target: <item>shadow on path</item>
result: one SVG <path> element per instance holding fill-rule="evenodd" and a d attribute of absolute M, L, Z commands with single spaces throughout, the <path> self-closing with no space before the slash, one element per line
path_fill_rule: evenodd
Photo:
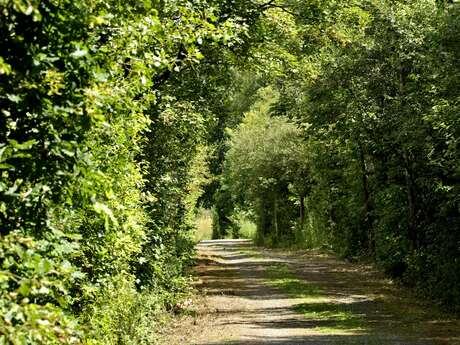
<path fill-rule="evenodd" d="M 436 313 L 414 304 L 413 300 L 396 297 L 402 292 L 372 269 L 344 262 L 327 255 L 315 253 L 289 253 L 255 248 L 250 240 L 221 240 L 217 241 L 203 241 L 198 245 L 199 255 L 196 269 L 198 281 L 196 287 L 206 295 L 207 308 L 199 311 L 198 321 L 194 321 L 201 335 L 180 344 L 221 345 L 260 345 L 269 344 L 292 345 L 297 344 L 390 345 L 423 345 L 460 344 L 460 323 L 455 320 L 443 319 Z"/>

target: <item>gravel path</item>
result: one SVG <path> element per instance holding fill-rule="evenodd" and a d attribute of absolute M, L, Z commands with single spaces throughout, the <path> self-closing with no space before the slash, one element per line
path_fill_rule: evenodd
<path fill-rule="evenodd" d="M 323 254 L 307 252 L 290 252 L 256 249 L 249 240 L 222 240 L 218 241 L 203 241 L 198 246 L 199 257 L 196 269 L 197 275 L 196 286 L 201 295 L 196 302 L 196 314 L 184 318 L 168 331 L 163 340 L 164 344 L 199 345 L 263 345 L 268 344 L 291 345 L 299 344 L 340 345 L 425 345 L 460 344 L 460 321 L 447 318 L 432 308 L 409 296 L 407 291 L 398 288 L 370 267 L 353 265 Z"/>

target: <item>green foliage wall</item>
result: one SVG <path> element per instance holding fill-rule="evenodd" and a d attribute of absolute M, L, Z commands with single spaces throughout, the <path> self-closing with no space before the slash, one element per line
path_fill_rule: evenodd
<path fill-rule="evenodd" d="M 445 7 L 431 1 L 377 4 L 364 2 L 353 8 L 336 8 L 334 35 L 330 37 L 329 56 L 321 67 L 318 79 L 307 85 L 304 98 L 292 109 L 301 122 L 310 123 L 306 135 L 310 140 L 319 144 L 313 154 L 318 158 L 313 166 L 314 185 L 308 202 L 314 205 L 323 204 L 326 210 L 321 216 L 315 209 L 319 223 L 327 224 L 332 236 L 332 243 L 338 251 L 348 256 L 371 255 L 391 274 L 452 306 L 459 305 L 458 246 L 457 228 L 459 219 L 458 194 L 458 162 L 451 160 L 452 141 L 442 134 L 440 128 L 446 126 L 453 132 L 458 131 L 458 122 L 451 122 L 451 112 L 457 109 L 458 96 L 451 93 L 445 94 L 446 83 L 452 87 L 450 75 L 458 75 L 458 67 L 450 60 L 456 56 L 449 46 L 459 37 L 453 39 L 445 30 L 453 25 L 452 16 L 459 12 L 457 4 Z M 440 113 L 440 103 L 447 105 Z M 345 20 L 347 24 L 345 31 L 341 24 Z M 350 25 L 352 18 L 356 24 Z"/>
<path fill-rule="evenodd" d="M 183 270 L 192 253 L 191 230 L 191 213 L 207 179 L 206 110 L 185 92 L 175 92 L 182 72 L 204 59 L 204 52 L 238 45 L 247 27 L 243 19 L 230 11 L 207 2 L 145 1 L 44 1 L 2 0 L 0 4 L 0 112 L 0 218 L 1 222 L 0 273 L 0 344 L 151 344 L 156 330 L 150 323 L 161 308 L 171 307 L 186 285 Z M 182 73 L 184 79 L 194 79 L 195 74 Z"/>

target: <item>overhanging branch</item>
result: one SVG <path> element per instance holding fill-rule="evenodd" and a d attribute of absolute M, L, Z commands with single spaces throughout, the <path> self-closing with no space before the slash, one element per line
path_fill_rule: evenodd
<path fill-rule="evenodd" d="M 258 8 L 262 11 L 263 11 L 267 10 L 271 8 L 276 8 L 280 9 L 285 12 L 293 16 L 297 16 L 297 14 L 289 9 L 288 6 L 276 3 L 276 0 L 271 0 L 263 4 Z"/>

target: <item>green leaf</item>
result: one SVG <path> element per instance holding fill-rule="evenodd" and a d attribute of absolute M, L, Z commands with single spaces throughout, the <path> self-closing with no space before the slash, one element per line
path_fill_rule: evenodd
<path fill-rule="evenodd" d="M 26 297 L 29 296 L 31 289 L 31 284 L 30 280 L 23 280 L 21 283 L 19 288 L 18 291 L 20 294 Z"/>
<path fill-rule="evenodd" d="M 80 47 L 76 47 L 78 48 L 72 53 L 71 52 L 71 56 L 78 59 L 79 58 L 81 58 L 87 55 L 88 54 L 88 50 L 86 49 L 81 49 Z"/>

